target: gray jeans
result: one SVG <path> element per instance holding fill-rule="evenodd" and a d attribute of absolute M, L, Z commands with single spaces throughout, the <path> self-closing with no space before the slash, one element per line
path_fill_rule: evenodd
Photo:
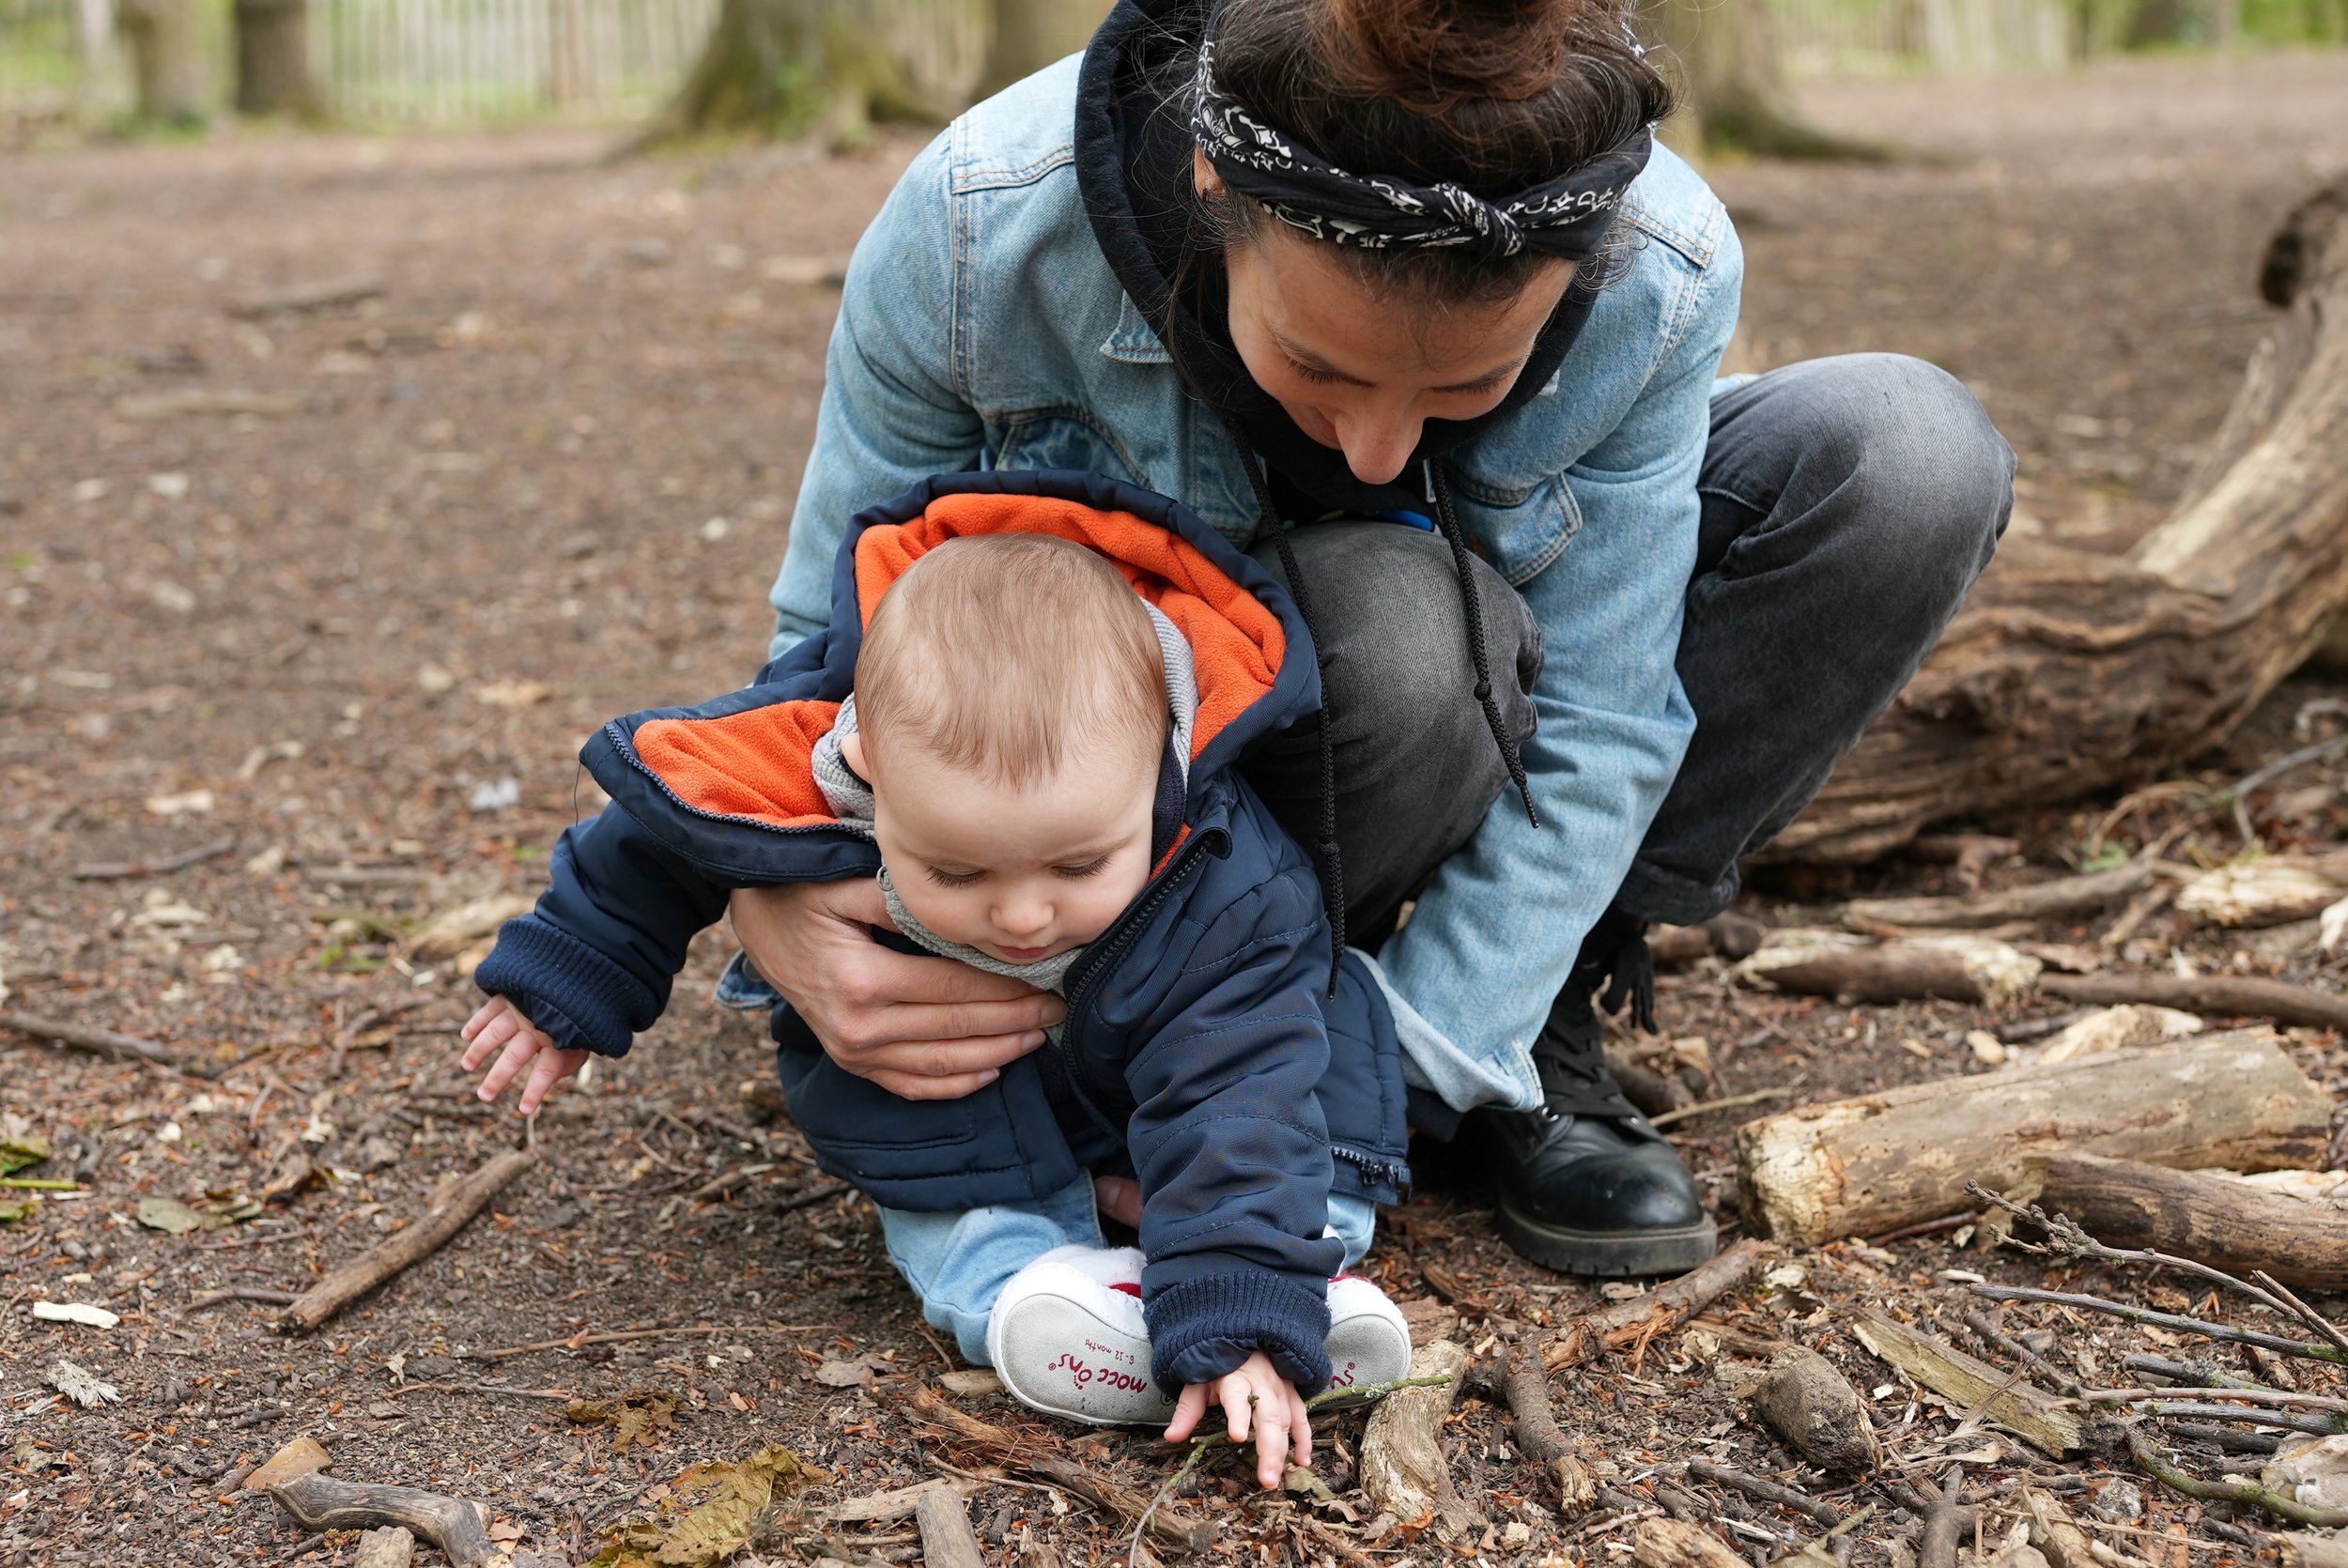
<path fill-rule="evenodd" d="M 1614 902 L 1640 919 L 1692 924 L 1724 909 L 1738 890 L 1738 861 L 1787 825 L 1919 667 L 1994 552 L 2013 504 L 2014 455 L 1975 399 L 1954 379 L 1923 361 L 1864 354 L 1787 365 L 1715 397 L 1700 479 L 1701 539 L 1676 665 L 1699 728 Z M 1448 550 L 1441 537 L 1398 524 L 1339 523 L 1301 529 L 1290 534 L 1321 637 L 1338 784 L 1337 830 L 1353 942 L 1374 948 L 1413 890 L 1470 837 L 1508 782 L 1473 692 L 1462 603 Z M 1542 664 L 1540 634 L 1520 596 L 1478 559 L 1488 643 L 1505 713 L 1524 737 L 1535 726 L 1528 691 Z M 1299 843 L 1315 842 L 1319 802 L 1318 739 L 1308 725 L 1264 744 L 1244 765 L 1244 774 Z M 1279 581 L 1277 556 L 1268 544 L 1255 553 Z"/>

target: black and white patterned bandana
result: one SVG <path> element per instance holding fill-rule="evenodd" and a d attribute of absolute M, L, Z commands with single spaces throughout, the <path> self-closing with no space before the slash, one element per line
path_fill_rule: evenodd
<path fill-rule="evenodd" d="M 1581 262 L 1598 250 L 1612 214 L 1652 154 L 1652 128 L 1645 128 L 1610 154 L 1503 202 L 1489 201 L 1450 181 L 1424 187 L 1398 177 L 1362 176 L 1339 168 L 1245 110 L 1217 88 L 1213 69 L 1213 44 L 1201 43 L 1193 91 L 1192 131 L 1198 148 L 1228 184 L 1287 223 L 1318 238 L 1368 250 L 1464 246 L 1495 260 L 1531 250 Z"/>

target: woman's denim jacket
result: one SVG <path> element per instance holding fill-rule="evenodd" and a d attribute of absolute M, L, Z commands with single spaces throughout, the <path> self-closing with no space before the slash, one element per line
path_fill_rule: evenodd
<path fill-rule="evenodd" d="M 1622 208 L 1639 239 L 1629 267 L 1602 293 L 1558 376 L 1535 398 L 1446 458 L 1463 526 L 1530 605 L 1543 634 L 1547 663 L 1534 694 L 1539 732 L 1524 751 L 1541 826 L 1506 797 L 1423 893 L 1409 922 L 1376 956 L 1417 1083 L 1455 1106 L 1538 1103 L 1528 1052 L 1588 930 L 1616 890 L 1679 763 L 1695 723 L 1673 668 L 1699 532 L 1697 482 L 1716 368 L 1736 323 L 1742 254 L 1723 207 L 1689 165 L 1660 146 Z M 1256 507 L 1236 447 L 1212 410 L 1187 396 L 1165 348 L 1112 275 L 1080 204 L 1074 161 L 1074 57 L 970 110 L 916 158 L 855 251 L 829 349 L 817 428 L 772 600 L 779 613 L 773 657 L 827 623 L 833 558 L 850 517 L 933 474 L 979 466 L 1094 470 L 1178 499 L 1243 547 L 1256 533 Z"/>

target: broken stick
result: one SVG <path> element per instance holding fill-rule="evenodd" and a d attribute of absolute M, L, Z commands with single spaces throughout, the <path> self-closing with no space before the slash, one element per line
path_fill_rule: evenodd
<path fill-rule="evenodd" d="M 2041 1176 L 2040 1204 L 2068 1216 L 2101 1240 L 2120 1246 L 2153 1248 L 2239 1273 L 2260 1268 L 2287 1284 L 2329 1291 L 2348 1290 L 2348 1211 L 2227 1178 L 2071 1151 L 2030 1156 L 2025 1166 Z"/>
<path fill-rule="evenodd" d="M 433 1542 L 456 1568 L 482 1568 L 498 1557 L 487 1530 L 486 1512 L 478 1502 L 413 1488 L 346 1482 L 313 1473 L 270 1487 L 270 1495 L 298 1522 L 311 1530 L 365 1530 L 396 1525 Z"/>
<path fill-rule="evenodd" d="M 948 1487 L 935 1486 L 925 1489 L 917 1499 L 915 1514 L 926 1568 L 985 1568 L 986 1561 L 961 1499 Z"/>
<path fill-rule="evenodd" d="M 177 1054 L 160 1044 L 113 1031 L 73 1024 L 12 1010 L 0 1010 L 0 1028 L 114 1060 L 135 1060 L 168 1068 L 186 1070 Z"/>
<path fill-rule="evenodd" d="M 1386 1397 L 1372 1414 L 1360 1447 L 1360 1484 L 1374 1507 L 1400 1520 L 1417 1520 L 1434 1516 L 1451 1533 L 1468 1530 L 1485 1522 L 1460 1499 L 1451 1482 L 1439 1439 L 1470 1359 L 1466 1350 L 1452 1342 L 1438 1339 L 1413 1351 L 1410 1378 L 1444 1377 L 1441 1385 L 1404 1389 Z"/>
<path fill-rule="evenodd" d="M 442 1188 L 428 1214 L 369 1252 L 338 1267 L 291 1303 L 281 1320 L 288 1329 L 314 1330 L 343 1308 L 439 1249 L 510 1182 L 535 1162 L 535 1156 L 525 1150 L 510 1150 L 497 1156 L 464 1177 Z"/>
<path fill-rule="evenodd" d="M 2304 1075 L 2271 1036 L 2245 1030 L 2005 1072 L 1934 1081 L 1758 1118 L 1738 1130 L 1738 1159 L 1750 1224 L 1784 1244 L 1813 1245 L 1843 1237 L 1877 1234 L 1962 1209 L 1969 1177 L 1997 1190 L 2021 1181 L 2027 1157 L 2052 1150 L 2083 1151 L 2187 1167 L 2219 1166 L 2243 1171 L 2310 1167 L 2323 1154 L 2329 1130 L 2330 1099 Z"/>
<path fill-rule="evenodd" d="M 1872 1312 L 1861 1312 L 1852 1332 L 1867 1349 L 1960 1411 L 1977 1411 L 2051 1456 L 2060 1458 L 2084 1446 L 2081 1421 L 2061 1400 L 1941 1341 Z"/>
<path fill-rule="evenodd" d="M 2037 921 L 2095 912 L 2122 901 L 2151 881 L 2156 864 L 2151 856 L 2139 856 L 2113 869 L 2025 885 L 1996 893 L 1964 898 L 1916 898 L 1853 900 L 1844 907 L 1845 918 L 1859 926 L 1885 925 L 1949 930 L 1991 928 L 2016 920 Z"/>
<path fill-rule="evenodd" d="M 1762 1241 L 1747 1237 L 1696 1268 L 1641 1296 L 1572 1319 L 1550 1339 L 1541 1353 L 1543 1363 L 1551 1374 L 1592 1360 L 1607 1350 L 1641 1346 L 1695 1316 L 1722 1295 L 1740 1288 L 1752 1280 L 1769 1251 Z"/>

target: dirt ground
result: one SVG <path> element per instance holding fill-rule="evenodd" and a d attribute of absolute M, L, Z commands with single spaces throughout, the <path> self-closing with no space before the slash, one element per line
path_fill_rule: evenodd
<path fill-rule="evenodd" d="M 348 1560 L 348 1536 L 314 1537 L 235 1477 L 301 1434 L 331 1452 L 335 1474 L 484 1499 L 508 1545 L 575 1563 L 689 1465 L 781 1443 L 827 1473 L 809 1507 L 988 1463 L 909 1408 L 943 1368 L 858 1199 L 830 1193 L 793 1132 L 741 1094 L 770 1073 L 759 1026 L 703 1001 L 728 941 L 706 936 L 662 1026 L 535 1130 L 541 1161 L 454 1241 L 311 1336 L 281 1335 L 271 1303 L 215 1292 L 295 1290 L 421 1216 L 436 1186 L 522 1141 L 519 1125 L 470 1103 L 451 1038 L 469 1004 L 465 952 L 417 945 L 423 924 L 472 899 L 534 892 L 548 844 L 584 802 L 572 758 L 602 717 L 733 686 L 759 658 L 835 298 L 791 264 L 844 251 L 916 143 L 816 162 L 762 151 L 606 166 L 600 139 L 570 131 L 433 138 L 224 136 L 201 146 L 100 146 L 0 159 L 0 970 L 10 1008 L 162 1041 L 213 1076 L 119 1066 L 0 1033 L 0 1138 L 44 1136 L 54 1152 L 21 1176 L 81 1183 L 0 1228 L 0 1565 Z M 2022 526 L 2091 542 L 2130 537 L 2177 495 L 2266 320 L 2250 285 L 2262 239 L 2295 197 L 2348 162 L 2348 56 L 2281 56 L 2220 66 L 2157 61 L 2055 80 L 1811 88 L 1820 119 L 1940 156 L 1882 167 L 1717 169 L 1750 253 L 1743 366 L 1868 347 L 1926 355 L 1972 384 L 2023 455 Z M 1655 1507 L 1708 1516 L 1761 1563 L 1818 1532 L 1801 1516 L 1677 1476 L 1691 1457 L 1797 1475 L 1733 1393 L 1753 1365 L 1677 1338 L 1560 1383 L 1560 1417 L 1603 1481 L 1638 1507 L 1568 1522 L 1491 1404 L 1464 1398 L 1445 1437 L 1454 1482 L 1492 1528 L 1451 1545 L 1368 1512 L 1352 1485 L 1362 1417 L 1331 1420 L 1330 1502 L 1244 1495 L 1227 1462 L 1184 1489 L 1221 1527 L 1211 1556 L 1274 1562 L 1610 1560 Z M 1873 1394 L 1901 1477 L 1930 1477 L 1955 1455 L 2000 1474 L 2062 1470 L 2115 1551 L 2168 1568 L 2251 1558 L 2225 1517 L 2099 1466 L 2040 1460 L 1918 1401 L 1848 1336 L 1848 1308 L 1892 1303 L 1961 1339 L 1968 1269 L 2044 1284 L 2042 1265 L 1956 1251 L 1942 1233 L 1804 1253 L 1805 1278 L 1719 1308 L 1750 1331 L 1817 1345 Z M 1712 1096 L 1780 1090 L 1788 1102 L 1981 1068 L 1967 1032 L 2021 1019 L 1948 1003 L 1855 1008 L 1735 992 L 1712 962 L 1665 979 L 1665 1034 L 1709 1042 Z M 1433 1179 L 1388 1221 L 1369 1268 L 1433 1330 L 1486 1350 L 1600 1300 L 1508 1254 L 1473 1182 Z M 991 1561 L 1119 1560 L 1130 1525 L 999 1470 L 969 1499 Z M 2126 956 L 2325 976 L 2306 930 L 2237 946 L 2157 915 Z M 968 1408 L 1149 1494 L 1174 1467 L 1148 1436 L 1046 1432 L 995 1397 Z M 787 1509 L 750 1556 L 898 1561 L 916 1553 L 910 1522 L 831 1526 Z M 2307 768 L 2256 804 L 2267 846 L 2340 838 L 2340 774 Z M 1901 1561 L 1919 1494 L 1797 1479 L 1872 1518 L 1850 1536 L 1862 1563 Z M 2026 845 L 1998 884 L 2062 870 L 2109 799 L 2001 823 Z M 1852 886 L 1940 890 L 1946 871 L 1901 864 L 1748 897 L 1754 916 L 1783 925 Z M 2298 705 L 2329 688 L 2303 675 L 2201 772 L 2224 780 L 2291 746 Z M 1734 1235 L 1736 1113 L 1674 1128 Z M 2133 1331 L 2027 1314 L 2074 1376 L 2111 1376 Z M 380 297 L 300 315 L 236 315 L 240 298 L 365 274 Z M 565 1419 L 569 1398 L 672 1401 L 644 1445 Z M 48 1386 L 61 1357 L 116 1386 L 121 1402 L 82 1411 Z M 2291 1047 L 2318 1083 L 2348 1079 L 2335 1038 L 2300 1030 Z M 628 1328 L 695 1330 L 478 1360 L 477 1353 Z M 154 1198 L 195 1206 L 216 1227 L 172 1235 L 137 1218 Z M 35 1301 L 97 1303 L 120 1316 L 108 1330 L 35 1319 Z M 2221 814 L 2170 850 L 2224 859 L 2244 845 Z M 83 868 L 177 857 L 229 841 L 180 869 L 91 879 Z"/>

